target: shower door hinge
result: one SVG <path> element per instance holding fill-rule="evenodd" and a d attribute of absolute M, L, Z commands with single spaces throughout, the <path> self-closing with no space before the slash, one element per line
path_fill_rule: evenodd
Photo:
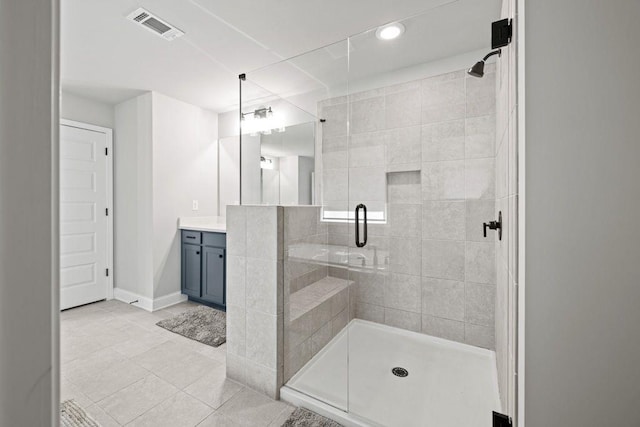
<path fill-rule="evenodd" d="M 511 417 L 507 416 L 508 415 L 498 413 L 494 411 L 493 412 L 493 422 L 492 426 L 495 427 L 512 427 L 512 422 Z"/>
<path fill-rule="evenodd" d="M 512 19 L 501 19 L 503 20 L 496 21 L 492 23 L 492 40 L 491 38 L 492 49 L 495 49 L 506 46 L 511 42 L 512 36 Z"/>
<path fill-rule="evenodd" d="M 105 147 L 105 155 L 108 156 L 108 147 Z"/>
<path fill-rule="evenodd" d="M 106 277 L 110 276 L 109 275 L 109 270 L 107 267 L 106 272 Z"/>

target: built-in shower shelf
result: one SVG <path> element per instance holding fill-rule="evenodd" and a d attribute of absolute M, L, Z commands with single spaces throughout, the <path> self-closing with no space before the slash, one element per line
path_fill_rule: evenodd
<path fill-rule="evenodd" d="M 290 321 L 293 322 L 301 318 L 302 316 L 315 310 L 323 310 L 327 312 L 327 317 L 331 317 L 343 310 L 347 306 L 349 287 L 355 282 L 334 277 L 326 277 L 309 285 L 290 295 L 289 301 L 290 317 Z"/>

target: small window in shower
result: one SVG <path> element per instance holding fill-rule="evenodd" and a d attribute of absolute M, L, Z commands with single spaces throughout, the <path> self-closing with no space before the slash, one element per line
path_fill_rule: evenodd
<path fill-rule="evenodd" d="M 332 222 L 349 222 L 355 220 L 355 205 L 364 204 L 367 209 L 367 221 L 371 223 L 387 223 L 387 177 L 384 170 L 375 170 L 375 168 L 358 168 L 349 171 L 349 180 L 345 179 L 336 182 L 336 178 L 341 179 L 341 175 L 332 170 L 326 171 L 323 180 L 322 192 L 323 196 L 323 221 Z"/>

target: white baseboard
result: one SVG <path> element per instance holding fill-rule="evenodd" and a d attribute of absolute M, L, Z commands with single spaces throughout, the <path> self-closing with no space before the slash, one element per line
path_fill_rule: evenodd
<path fill-rule="evenodd" d="M 161 297 L 154 299 L 152 299 L 138 295 L 132 292 L 116 287 L 114 290 L 114 299 L 124 302 L 143 309 L 150 312 L 156 311 L 167 307 L 187 300 L 187 296 L 177 292 Z"/>
<path fill-rule="evenodd" d="M 115 299 L 143 309 L 150 312 L 153 311 L 153 300 L 149 298 L 141 296 L 129 291 L 116 287 L 114 290 L 114 299 Z"/>
<path fill-rule="evenodd" d="M 159 310 L 173 305 L 187 300 L 189 298 L 185 295 L 178 291 L 168 295 L 154 299 L 153 302 L 153 311 Z"/>

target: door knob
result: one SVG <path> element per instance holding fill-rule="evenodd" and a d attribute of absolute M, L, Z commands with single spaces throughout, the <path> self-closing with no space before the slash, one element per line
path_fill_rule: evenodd
<path fill-rule="evenodd" d="M 502 215 L 500 210 L 499 212 L 498 221 L 492 221 L 483 223 L 483 232 L 485 239 L 487 236 L 487 227 L 491 230 L 498 230 L 498 236 L 500 241 L 502 237 Z"/>

